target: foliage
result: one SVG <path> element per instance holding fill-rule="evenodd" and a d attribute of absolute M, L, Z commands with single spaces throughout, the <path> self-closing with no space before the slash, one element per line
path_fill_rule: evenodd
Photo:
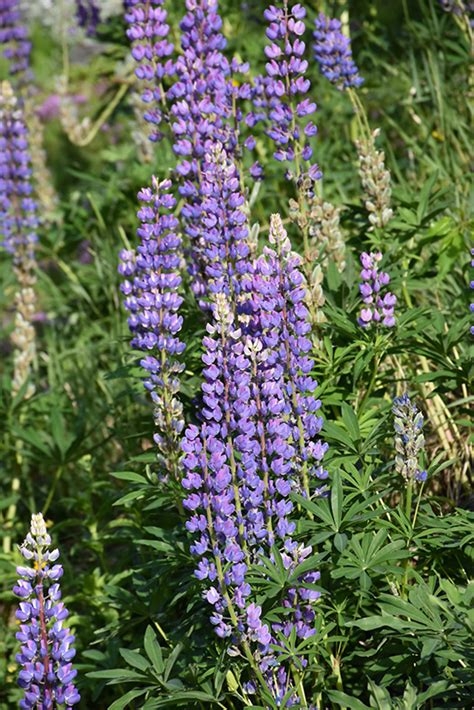
<path fill-rule="evenodd" d="M 320 76 L 315 63 L 309 64 L 313 95 L 318 104 L 316 158 L 324 174 L 324 198 L 340 206 L 347 265 L 342 274 L 330 259 L 324 271 L 325 321 L 315 328 L 314 367 L 324 418 L 323 437 L 330 445 L 325 461 L 330 483 L 328 496 L 310 500 L 294 492 L 298 541 L 312 547 L 312 554 L 297 570 L 287 571 L 278 554 L 251 567 L 250 580 L 268 624 L 282 619 L 282 600 L 306 570 L 319 569 L 321 580 L 306 587 L 322 593 L 316 608 L 315 635 L 307 639 L 286 638 L 286 652 L 294 668 L 304 670 L 307 708 L 423 708 L 470 707 L 472 692 L 473 585 L 470 576 L 474 548 L 471 481 L 472 347 L 469 332 L 469 197 L 471 52 L 467 27 L 432 0 L 309 2 L 305 3 L 312 19 L 320 9 L 350 19 L 354 57 L 365 81 L 359 90 L 371 125 L 382 129 L 378 142 L 392 175 L 392 219 L 386 227 L 371 229 L 361 196 L 354 142 L 358 127 L 349 98 Z M 36 292 L 42 317 L 36 323 L 35 395 L 11 395 L 14 276 L 9 256 L 1 252 L 0 509 L 3 550 L 0 556 L 0 709 L 18 705 L 13 583 L 20 556 L 15 547 L 25 537 L 31 512 L 42 511 L 63 557 L 62 589 L 77 647 L 77 682 L 84 708 L 273 708 L 271 698 L 250 702 L 242 684 L 251 677 L 243 654 L 229 655 L 227 645 L 214 634 L 189 548 L 191 540 L 176 503 L 176 489 L 166 484 L 156 458 L 152 407 L 142 384 L 138 357 L 129 349 L 126 316 L 121 303 L 118 252 L 135 244 L 137 193 L 154 176 L 168 179 L 174 160 L 169 141 L 161 142 L 147 163 L 131 138 L 135 120 L 129 98 L 123 94 L 103 121 L 99 120 L 130 75 L 122 66 L 130 51 L 122 18 L 118 14 L 99 27 L 97 39 L 68 47 L 59 29 L 33 25 L 33 64 L 41 99 L 56 91 L 54 76 L 61 72 L 68 51 L 70 92 L 86 97 L 80 109 L 101 127 L 81 146 L 69 140 L 57 117 L 45 124 L 48 161 L 60 202 L 55 217 L 40 227 Z M 394 470 L 392 398 L 407 390 L 425 416 L 427 482 L 410 486 Z M 365 331 L 359 327 L 359 253 L 381 250 L 398 302 L 394 329 Z M 257 135 L 257 153 L 267 175 L 252 198 L 251 223 L 260 225 L 259 247 L 266 245 L 271 212 L 280 211 L 296 251 L 304 251 L 300 233 L 290 218 L 292 187 L 272 157 L 273 148 L 262 132 Z M 220 7 L 229 53 L 250 61 L 253 73 L 264 70 L 264 25 L 261 2 L 221 0 Z M 187 422 L 195 421 L 201 381 L 201 360 L 205 318 L 186 283 L 181 339 L 186 343 L 180 393 Z M 181 9 L 178 2 L 170 7 L 171 35 L 176 39 Z"/>

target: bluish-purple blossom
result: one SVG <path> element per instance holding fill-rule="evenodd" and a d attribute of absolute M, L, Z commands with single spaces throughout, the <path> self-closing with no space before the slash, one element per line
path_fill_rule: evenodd
<path fill-rule="evenodd" d="M 317 107 L 310 95 L 311 83 L 307 76 L 308 62 L 305 57 L 306 45 L 302 38 L 306 29 L 305 23 L 306 9 L 299 3 L 289 7 L 288 0 L 284 0 L 282 9 L 271 4 L 265 11 L 264 16 L 269 24 L 266 33 L 269 42 L 265 48 L 267 76 L 262 82 L 266 98 L 266 105 L 270 125 L 267 129 L 267 133 L 277 147 L 274 153 L 276 160 L 290 164 L 286 177 L 294 178 L 298 181 L 307 176 L 312 180 L 320 179 L 321 173 L 317 164 L 313 162 L 313 151 L 310 139 L 317 134 L 317 129 L 312 119 Z"/>
<path fill-rule="evenodd" d="M 394 398 L 392 410 L 394 417 L 395 441 L 396 456 L 395 465 L 397 472 L 403 476 L 406 482 L 415 481 L 424 482 L 427 477 L 427 472 L 419 468 L 419 457 L 424 448 L 425 440 L 422 432 L 424 421 L 423 415 L 411 401 L 407 393 L 406 393 L 400 397 Z"/>
<path fill-rule="evenodd" d="M 76 0 L 76 14 L 79 26 L 83 28 L 88 36 L 92 37 L 96 34 L 97 28 L 100 21 L 100 9 L 97 0 Z"/>
<path fill-rule="evenodd" d="M 16 569 L 20 578 L 12 591 L 21 599 L 16 615 L 20 626 L 15 638 L 22 644 L 16 659 L 21 667 L 18 678 L 18 684 L 25 692 L 19 704 L 20 710 L 32 710 L 38 708 L 49 710 L 64 705 L 68 709 L 80 702 L 80 696 L 73 682 L 77 674 L 71 663 L 75 655 L 74 637 L 64 623 L 68 616 L 68 611 L 62 601 L 59 581 L 63 574 L 63 567 L 57 563 L 59 551 L 51 548 L 51 540 L 41 513 L 32 516 L 30 530 L 20 550 L 26 562 Z"/>
<path fill-rule="evenodd" d="M 314 41 L 313 46 L 314 57 L 318 64 L 321 72 L 328 80 L 340 89 L 357 88 L 364 82 L 363 78 L 359 75 L 359 71 L 353 60 L 350 39 L 341 32 L 341 22 L 336 19 L 330 19 L 321 12 L 315 21 Z"/>
<path fill-rule="evenodd" d="M 33 198 L 31 161 L 28 140 L 28 132 L 24 121 L 23 110 L 18 106 L 17 101 L 8 82 L 2 82 L 0 96 L 0 244 L 14 256 L 14 263 L 18 264 L 26 259 L 32 259 L 37 238 L 36 230 L 38 225 L 37 204 Z"/>
<path fill-rule="evenodd" d="M 125 20 L 128 26 L 127 35 L 132 44 L 132 55 L 138 65 L 135 71 L 137 77 L 143 85 L 142 98 L 145 105 L 144 117 L 154 127 L 150 139 L 156 142 L 162 138 L 161 126 L 165 107 L 165 91 L 163 85 L 164 77 L 173 73 L 174 67 L 171 57 L 174 47 L 167 39 L 170 29 L 167 19 L 167 13 L 163 6 L 165 0 L 126 0 Z"/>
<path fill-rule="evenodd" d="M 396 301 L 396 296 L 386 289 L 390 281 L 390 277 L 387 272 L 379 271 L 379 264 L 383 258 L 381 252 L 373 252 L 369 253 L 363 252 L 360 257 L 362 269 L 360 273 L 362 282 L 359 286 L 360 294 L 365 305 L 361 308 L 358 320 L 359 325 L 364 328 L 368 327 L 372 324 L 381 324 L 387 327 L 394 327 L 396 322 L 394 313 Z"/>
<path fill-rule="evenodd" d="M 288 620 L 273 628 L 261 621 L 261 609 L 255 604 L 247 577 L 250 564 L 258 564 L 261 554 L 273 560 L 273 545 L 278 546 L 287 569 L 291 570 L 312 551 L 300 548 L 294 540 L 295 526 L 291 493 L 296 490 L 306 495 L 321 492 L 319 481 L 328 477 L 321 463 L 327 446 L 317 438 L 323 422 L 318 413 L 320 402 L 314 395 L 316 384 L 310 373 L 311 369 L 308 313 L 304 304 L 305 292 L 299 257 L 293 256 L 280 219 L 274 215 L 271 224 L 271 239 L 274 249 L 268 248 L 244 275 L 235 313 L 222 290 L 213 295 L 213 323 L 208 324 L 204 342 L 201 424 L 188 426 L 183 443 L 185 476 L 182 483 L 188 494 L 183 504 L 191 516 L 186 526 L 195 538 L 191 550 L 199 559 L 195 575 L 206 583 L 205 599 L 213 606 L 211 621 L 220 637 L 231 637 L 234 643 L 255 645 L 253 653 L 276 699 L 283 696 L 290 680 L 283 664 L 276 677 L 272 672 L 278 656 L 269 644 L 280 643 L 275 635 L 295 625 L 298 637 L 305 638 L 313 633 L 314 612 L 310 604 L 320 595 L 314 592 L 297 596 L 293 589 L 284 603 L 288 610 Z M 315 571 L 302 581 L 314 582 L 318 577 Z"/>
<path fill-rule="evenodd" d="M 0 45 L 4 45 L 3 56 L 8 60 L 9 68 L 9 74 L 18 76 L 17 77 L 20 84 L 30 77 L 30 65 L 31 43 L 28 29 L 23 19 L 20 4 L 20 0 L 0 0 Z"/>
<path fill-rule="evenodd" d="M 138 214 L 141 224 L 137 231 L 140 242 L 136 250 L 123 250 L 120 254 L 119 272 L 125 277 L 121 289 L 125 297 L 124 304 L 129 313 L 128 323 L 132 335 L 131 346 L 144 354 L 140 362 L 146 373 L 145 387 L 151 394 L 155 407 L 155 421 L 157 429 L 155 437 L 162 458 L 168 466 L 175 468 L 179 436 L 184 425 L 181 402 L 177 396 L 180 386 L 178 377 L 183 368 L 178 358 L 186 347 L 179 337 L 183 320 L 179 312 L 183 299 L 179 292 L 181 281 L 180 269 L 182 256 L 178 221 L 172 212 L 177 203 L 170 191 L 172 181 L 166 180 L 161 183 L 153 177 L 152 187 L 141 190 L 138 196 L 142 204 Z"/>

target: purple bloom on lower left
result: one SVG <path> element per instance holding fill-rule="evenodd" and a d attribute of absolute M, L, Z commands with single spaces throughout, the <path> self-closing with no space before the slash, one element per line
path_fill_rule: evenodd
<path fill-rule="evenodd" d="M 38 708 L 49 710 L 64 705 L 69 708 L 79 703 L 80 696 L 73 682 L 77 674 L 71 662 L 75 655 L 74 642 L 75 638 L 65 626 L 68 611 L 62 601 L 59 581 L 63 574 L 63 567 L 57 563 L 59 551 L 51 548 L 51 538 L 48 534 L 43 516 L 39 514 L 32 514 L 30 530 L 20 549 L 26 564 L 16 567 L 19 578 L 12 590 L 20 599 L 16 617 L 20 625 L 16 637 L 22 646 L 15 659 L 22 666 L 18 676 L 18 685 L 24 689 L 24 696 L 18 706 L 23 710 Z"/>

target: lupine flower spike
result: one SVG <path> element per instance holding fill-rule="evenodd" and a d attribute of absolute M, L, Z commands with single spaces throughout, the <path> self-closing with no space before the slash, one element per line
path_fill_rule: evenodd
<path fill-rule="evenodd" d="M 189 267 L 192 289 L 201 304 L 206 303 L 200 298 L 208 293 L 208 256 L 205 252 L 207 233 L 202 203 L 208 199 L 203 191 L 208 179 L 203 179 L 203 171 L 211 169 L 208 157 L 220 147 L 225 150 L 224 162 L 235 164 L 235 177 L 240 182 L 241 176 L 238 169 L 239 151 L 239 126 L 242 115 L 239 105 L 241 100 L 247 96 L 249 89 L 247 83 L 234 82 L 234 75 L 247 72 L 247 65 L 241 65 L 236 61 L 229 62 L 224 53 L 226 40 L 221 31 L 222 23 L 216 0 L 186 0 L 187 11 L 180 24 L 181 34 L 181 53 L 175 64 L 174 83 L 168 91 L 166 97 L 170 105 L 170 118 L 174 139 L 173 150 L 178 157 L 177 174 L 180 179 L 179 191 L 184 203 L 181 213 L 184 225 L 184 231 L 189 241 Z"/>
<path fill-rule="evenodd" d="M 383 258 L 381 252 L 369 253 L 365 252 L 361 254 L 360 260 L 363 268 L 360 273 L 362 281 L 359 287 L 363 302 L 366 305 L 361 309 L 358 322 L 361 327 L 366 328 L 372 324 L 376 324 L 380 323 L 387 327 L 393 327 L 396 322 L 394 312 L 396 301 L 396 296 L 389 291 L 384 292 L 390 281 L 390 277 L 387 272 L 379 271 L 378 265 Z"/>
<path fill-rule="evenodd" d="M 395 464 L 397 472 L 401 474 L 407 483 L 413 481 L 424 482 L 427 477 L 427 471 L 419 469 L 419 458 L 424 446 L 425 440 L 422 432 L 424 420 L 423 415 L 411 401 L 407 393 L 399 397 L 395 398 L 393 402 L 393 408 L 395 436 L 395 447 L 396 451 Z"/>
<path fill-rule="evenodd" d="M 290 199 L 290 217 L 300 228 L 303 232 L 307 231 L 309 236 L 309 264 L 311 271 L 308 277 L 308 304 L 312 321 L 316 325 L 326 321 L 322 308 L 326 302 L 322 286 L 325 271 L 332 260 L 340 273 L 346 266 L 345 256 L 346 248 L 340 224 L 340 214 L 341 210 L 329 202 L 318 196 L 314 195 L 307 203 L 302 205 L 296 200 Z"/>
<path fill-rule="evenodd" d="M 76 14 L 79 26 L 85 30 L 87 36 L 92 37 L 96 34 L 97 28 L 100 21 L 100 10 L 96 0 L 76 0 Z"/>
<path fill-rule="evenodd" d="M 3 54 L 9 63 L 9 71 L 10 75 L 15 76 L 19 84 L 23 85 L 30 79 L 30 62 L 31 44 L 27 27 L 23 21 L 20 0 L 0 0 L 0 44 L 5 46 Z"/>
<path fill-rule="evenodd" d="M 315 21 L 314 42 L 313 47 L 314 57 L 318 64 L 322 74 L 339 89 L 356 88 L 360 87 L 364 80 L 359 74 L 359 71 L 353 60 L 350 39 L 341 32 L 341 22 L 336 19 L 330 19 L 321 12 Z"/>
<path fill-rule="evenodd" d="M 160 140 L 162 136 L 160 128 L 163 118 L 163 108 L 165 100 L 165 92 L 163 86 L 163 78 L 173 73 L 174 67 L 173 62 L 169 58 L 173 51 L 174 47 L 167 39 L 170 29 L 167 19 L 167 13 L 163 6 L 165 0 L 125 0 L 125 19 L 128 25 L 127 35 L 132 44 L 132 56 L 138 65 L 134 73 L 142 86 L 142 100 L 146 107 L 144 118 L 154 127 L 149 139 L 155 142 Z"/>
<path fill-rule="evenodd" d="M 309 63 L 304 57 L 306 46 L 302 38 L 306 29 L 304 20 L 306 11 L 302 4 L 298 3 L 290 7 L 288 0 L 283 0 L 283 9 L 272 5 L 264 13 L 265 18 L 269 23 L 266 33 L 270 43 L 265 47 L 267 77 L 264 83 L 268 107 L 268 114 L 271 124 L 267 132 L 270 138 L 274 141 L 276 148 L 274 156 L 278 161 L 289 163 L 286 177 L 296 180 L 300 185 L 306 177 L 311 182 L 320 179 L 322 175 L 317 164 L 312 161 L 313 155 L 310 139 L 317 134 L 317 128 L 311 118 L 316 111 L 316 103 L 307 95 L 312 85 L 306 75 Z"/>
<path fill-rule="evenodd" d="M 15 298 L 16 303 L 15 326 L 12 337 L 15 348 L 12 392 L 15 396 L 28 380 L 35 353 L 35 334 L 33 324 L 36 298 L 34 288 L 35 280 L 35 246 L 37 239 L 36 230 L 38 223 L 36 212 L 36 204 L 32 197 L 31 172 L 27 130 L 23 118 L 23 111 L 19 108 L 11 87 L 7 81 L 1 84 L 0 103 L 0 134 L 1 152 L 0 163 L 0 231 L 1 245 L 12 254 L 14 270 L 19 286 Z M 25 393 L 25 397 L 31 396 L 35 390 L 31 384 Z"/>
<path fill-rule="evenodd" d="M 195 538 L 191 550 L 199 559 L 195 575 L 206 584 L 205 598 L 213 607 L 211 621 L 220 637 L 230 637 L 235 645 L 251 649 L 257 669 L 278 702 L 292 686 L 289 669 L 270 644 L 285 648 L 285 638 L 295 627 L 298 638 L 306 638 L 314 633 L 312 604 L 318 593 L 292 589 L 282 603 L 287 612 L 283 623 L 272 627 L 262 621 L 262 610 L 253 599 L 247 575 L 250 563 L 258 563 L 262 554 L 272 559 L 272 546 L 279 546 L 286 569 L 293 569 L 311 553 L 311 549 L 301 549 L 293 539 L 295 524 L 291 519 L 293 504 L 289 497 L 293 489 L 307 495 L 320 493 L 319 482 L 327 477 L 321 461 L 328 446 L 316 439 L 322 425 L 318 412 L 321 402 L 314 397 L 316 382 L 309 376 L 312 364 L 306 353 L 312 345 L 306 336 L 309 328 L 303 277 L 299 270 L 301 260 L 294 256 L 280 218 L 274 215 L 271 222 L 270 247 L 256 262 L 252 270 L 244 275 L 237 313 L 233 313 L 226 295 L 223 291 L 213 294 L 213 323 L 208 324 L 205 338 L 202 420 L 199 426 L 188 426 L 183 443 L 185 477 L 182 482 L 187 494 L 184 506 L 191 516 L 186 526 Z M 318 578 L 318 572 L 310 572 L 303 582 L 314 583 Z"/>
<path fill-rule="evenodd" d="M 152 188 L 143 189 L 138 195 L 142 205 L 138 213 L 142 225 L 136 230 L 141 242 L 135 251 L 122 250 L 119 271 L 125 278 L 120 288 L 125 296 L 124 305 L 129 312 L 128 324 L 133 336 L 131 342 L 132 347 L 143 352 L 144 356 L 140 362 L 146 373 L 145 387 L 151 394 L 155 407 L 156 441 L 164 468 L 178 478 L 177 455 L 179 451 L 179 438 L 184 425 L 181 403 L 177 396 L 179 389 L 178 375 L 184 369 L 178 358 L 186 348 L 178 335 L 182 325 L 179 309 L 183 300 L 178 292 L 181 284 L 180 268 L 181 260 L 181 238 L 177 232 L 179 220 L 171 213 L 177 202 L 169 192 L 172 181 L 166 180 L 160 183 L 153 177 Z"/>
<path fill-rule="evenodd" d="M 20 652 L 16 658 L 21 667 L 18 680 L 19 686 L 24 689 L 24 696 L 18 705 L 23 710 L 38 708 L 49 710 L 64 706 L 68 709 L 80 702 L 80 696 L 73 682 L 77 672 L 71 662 L 75 655 L 74 637 L 64 623 L 68 616 L 68 611 L 62 601 L 59 581 L 63 574 L 63 567 L 55 562 L 59 559 L 59 550 L 51 549 L 51 538 L 47 531 L 42 513 L 32 515 L 30 530 L 20 550 L 26 564 L 16 568 L 20 578 L 12 591 L 21 599 L 16 615 L 21 627 L 15 636 L 21 644 Z"/>
<path fill-rule="evenodd" d="M 359 173 L 365 195 L 365 206 L 368 212 L 371 225 L 381 228 L 387 225 L 393 216 L 393 211 L 390 206 L 391 196 L 391 178 L 389 170 L 385 166 L 385 155 L 383 151 L 378 151 L 375 146 L 375 141 L 380 131 L 376 129 L 369 138 L 360 138 L 356 143 L 359 160 Z"/>

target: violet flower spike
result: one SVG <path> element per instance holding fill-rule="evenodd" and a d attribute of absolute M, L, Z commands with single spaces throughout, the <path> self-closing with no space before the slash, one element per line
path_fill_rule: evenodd
<path fill-rule="evenodd" d="M 314 182 L 323 176 L 317 164 L 312 162 L 313 152 L 310 140 L 317 132 L 317 127 L 311 119 L 317 108 L 315 102 L 308 96 L 311 86 L 310 80 L 306 76 L 308 62 L 304 57 L 306 46 L 302 38 L 306 29 L 304 21 L 306 10 L 299 2 L 290 8 L 287 0 L 283 0 L 283 9 L 272 5 L 264 13 L 265 18 L 269 23 L 266 33 L 270 43 L 265 47 L 267 77 L 264 82 L 268 115 L 271 125 L 266 132 L 276 145 L 274 156 L 277 161 L 290 163 L 286 178 L 294 179 L 300 184 L 305 177 Z"/>
<path fill-rule="evenodd" d="M 363 267 L 360 273 L 362 281 L 359 287 L 360 292 L 364 305 L 359 312 L 358 322 L 361 327 L 365 329 L 372 325 L 380 324 L 390 328 L 395 326 L 396 321 L 394 312 L 397 300 L 395 295 L 385 289 L 390 282 L 390 276 L 385 272 L 379 271 L 379 264 L 383 258 L 380 252 L 373 252 L 369 253 L 363 252 L 359 258 Z"/>
<path fill-rule="evenodd" d="M 244 274 L 235 314 L 223 291 L 212 294 L 214 323 L 208 325 L 205 339 L 203 399 L 201 426 L 188 426 L 183 443 L 185 476 L 182 483 L 188 494 L 183 504 L 191 516 L 186 526 L 194 538 L 191 550 L 199 559 L 195 575 L 206 584 L 204 596 L 214 609 L 210 619 L 220 637 L 230 637 L 236 645 L 250 646 L 259 668 L 276 700 L 281 700 L 291 685 L 291 675 L 270 644 L 285 648 L 285 634 L 295 626 L 298 638 L 306 638 L 314 633 L 314 603 L 320 594 L 294 588 L 284 602 L 285 619 L 273 628 L 261 621 L 261 609 L 255 605 L 246 575 L 250 563 L 259 563 L 261 554 L 272 559 L 273 544 L 279 546 L 287 570 L 294 569 L 312 550 L 301 550 L 293 539 L 295 524 L 291 519 L 293 508 L 290 492 L 303 489 L 299 473 L 303 468 L 311 480 L 328 477 L 321 464 L 327 445 L 314 439 L 323 424 L 317 413 L 320 403 L 312 394 L 316 386 L 309 374 L 312 364 L 307 355 L 308 312 L 303 304 L 305 294 L 299 269 L 299 259 L 294 257 L 279 218 L 273 217 L 270 236 L 276 250 L 270 249 Z M 314 583 L 318 578 L 318 572 L 310 572 L 299 581 Z"/>
<path fill-rule="evenodd" d="M 20 710 L 32 710 L 37 707 L 50 710 L 64 704 L 68 709 L 80 702 L 80 696 L 73 682 L 77 674 L 71 662 L 75 655 L 74 637 L 64 623 L 68 616 L 68 611 L 62 601 L 59 580 L 63 574 L 63 567 L 57 563 L 60 552 L 56 549 L 51 550 L 51 538 L 47 531 L 43 517 L 41 513 L 32 515 L 30 531 L 19 551 L 25 559 L 25 564 L 16 568 L 20 578 L 12 591 L 21 599 L 16 615 L 21 629 L 15 634 L 22 647 L 15 658 L 21 666 L 17 684 L 24 689 L 24 696 L 19 704 Z"/>
<path fill-rule="evenodd" d="M 100 22 L 100 9 L 96 0 L 76 0 L 76 15 L 79 26 L 84 29 L 88 37 L 94 37 L 97 31 L 97 27 Z"/>
<path fill-rule="evenodd" d="M 132 44 L 132 55 L 138 66 L 135 71 L 136 78 L 143 84 L 142 100 L 146 107 L 144 114 L 145 120 L 149 122 L 153 128 L 150 138 L 154 143 L 162 139 L 163 135 L 160 127 L 167 113 L 163 83 L 164 77 L 173 75 L 174 65 L 171 56 L 174 50 L 173 44 L 168 41 L 170 27 L 167 21 L 167 13 L 163 6 L 165 0 L 125 0 L 125 20 L 128 26 L 127 35 Z"/>
<path fill-rule="evenodd" d="M 339 89 L 356 88 L 360 87 L 365 80 L 359 75 L 359 71 L 353 60 L 350 39 L 341 32 L 341 22 L 336 19 L 330 19 L 321 12 L 315 22 L 314 40 L 313 47 L 314 57 L 319 66 L 321 73 L 333 84 Z"/>
<path fill-rule="evenodd" d="M 27 83 L 31 77 L 30 65 L 31 43 L 28 29 L 23 19 L 20 4 L 20 0 L 0 0 L 0 45 L 4 45 L 3 56 L 9 61 L 9 72 L 11 76 L 16 76 L 19 84 L 22 85 Z"/>
<path fill-rule="evenodd" d="M 396 455 L 395 460 L 395 468 L 404 478 L 407 483 L 411 481 L 424 482 L 427 478 L 427 472 L 420 470 L 418 462 L 420 454 L 424 448 L 425 440 L 422 432 L 424 420 L 423 415 L 411 401 L 407 393 L 393 400 L 393 407 Z"/>
<path fill-rule="evenodd" d="M 235 164 L 221 144 L 216 143 L 205 157 L 202 168 L 202 177 L 200 192 L 202 196 L 201 215 L 203 241 L 202 246 L 203 267 L 209 293 L 224 292 L 228 298 L 234 310 L 236 304 L 237 295 L 240 291 L 242 275 L 250 270 L 250 254 L 248 220 L 244 209 L 245 199 L 241 191 L 239 175 Z"/>
<path fill-rule="evenodd" d="M 182 407 L 178 394 L 180 388 L 179 375 L 184 367 L 179 358 L 186 346 L 179 338 L 183 320 L 179 312 L 183 299 L 179 294 L 181 283 L 180 267 L 181 263 L 181 239 L 177 231 L 179 224 L 172 211 L 177 202 L 169 192 L 172 181 L 166 180 L 160 183 L 153 177 L 152 187 L 141 190 L 138 196 L 142 203 L 138 216 L 142 223 L 137 232 L 141 242 L 135 251 L 123 250 L 120 254 L 119 272 L 125 277 L 120 289 L 125 296 L 124 305 L 129 312 L 128 324 L 133 337 L 131 341 L 132 347 L 144 353 L 140 363 L 146 374 L 144 381 L 145 388 L 150 392 L 155 407 L 154 411 L 157 430 L 154 438 L 160 453 L 160 459 L 164 467 L 179 478 L 178 456 L 180 435 L 184 426 Z"/>
<path fill-rule="evenodd" d="M 180 24 L 182 52 L 175 64 L 175 81 L 165 96 L 170 106 L 170 118 L 174 139 L 173 149 L 178 158 L 176 172 L 180 181 L 179 192 L 184 201 L 182 212 L 185 233 L 189 241 L 189 267 L 193 292 L 199 299 L 207 293 L 207 281 L 206 266 L 208 260 L 204 250 L 206 239 L 206 231 L 203 225 L 203 200 L 207 199 L 203 192 L 202 173 L 207 156 L 220 146 L 226 151 L 228 158 L 237 164 L 239 156 L 239 125 L 243 115 L 239 106 L 240 99 L 245 98 L 250 90 L 247 84 L 235 85 L 233 80 L 234 74 L 246 72 L 247 67 L 236 62 L 229 62 L 223 52 L 227 43 L 221 31 L 222 21 L 218 13 L 216 0 L 186 0 L 187 12 Z"/>
<path fill-rule="evenodd" d="M 15 266 L 34 259 L 34 251 L 37 240 L 36 230 L 38 226 L 37 205 L 32 196 L 33 192 L 31 181 L 32 172 L 27 129 L 24 119 L 23 111 L 19 105 L 8 82 L 2 82 L 0 96 L 0 244 L 13 255 Z"/>

